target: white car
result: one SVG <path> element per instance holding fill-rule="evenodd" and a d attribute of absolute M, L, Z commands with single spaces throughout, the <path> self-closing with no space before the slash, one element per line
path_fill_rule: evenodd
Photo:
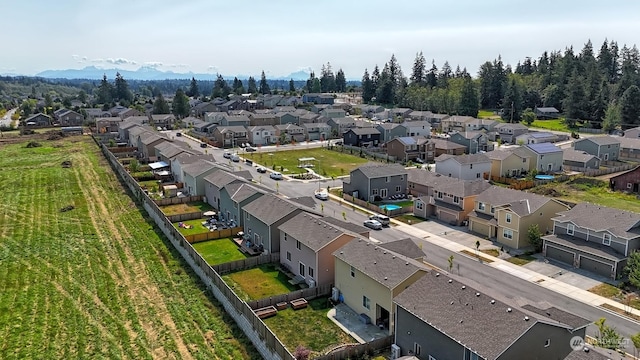
<path fill-rule="evenodd" d="M 227 151 L 225 151 L 223 155 L 224 158 L 230 159 L 232 155 L 231 152 Z"/>
<path fill-rule="evenodd" d="M 369 219 L 372 220 L 378 221 L 380 223 L 384 226 L 389 226 L 390 222 L 390 220 L 388 216 L 380 214 L 369 215 Z"/>
<path fill-rule="evenodd" d="M 317 199 L 324 200 L 328 200 L 329 198 L 328 192 L 325 190 L 318 190 L 315 192 L 315 196 Z"/>
<path fill-rule="evenodd" d="M 256 169 L 258 173 L 265 173 L 267 172 L 266 168 L 265 168 L 261 166 Z"/>
<path fill-rule="evenodd" d="M 283 179 L 283 175 L 281 173 L 277 172 L 273 172 L 270 174 L 270 178 L 276 180 L 281 180 Z"/>
<path fill-rule="evenodd" d="M 380 222 L 376 220 L 368 219 L 369 220 L 365 220 L 363 224 L 364 226 L 375 230 L 382 230 L 383 226 Z"/>
<path fill-rule="evenodd" d="M 231 160 L 231 161 L 235 162 L 239 162 L 240 160 L 240 158 L 237 153 L 236 155 L 235 153 L 233 154 L 232 154 L 230 158 Z"/>

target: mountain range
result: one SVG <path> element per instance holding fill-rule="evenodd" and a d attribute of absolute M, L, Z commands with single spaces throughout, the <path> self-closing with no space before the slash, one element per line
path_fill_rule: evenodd
<path fill-rule="evenodd" d="M 108 79 L 114 79 L 118 71 L 125 79 L 140 80 L 190 79 L 194 78 L 198 80 L 215 80 L 218 74 L 196 73 L 190 72 L 182 73 L 178 73 L 170 71 L 162 71 L 153 67 L 143 66 L 135 70 L 116 69 L 118 68 L 108 69 L 98 68 L 94 66 L 88 66 L 81 69 L 51 70 L 46 70 L 36 74 L 35 76 L 44 78 L 55 79 L 86 79 L 97 80 L 102 79 L 103 75 L 106 75 Z M 275 77 L 268 77 L 269 80 L 286 80 L 303 81 L 309 79 L 310 73 L 304 70 L 300 70 L 292 73 L 286 76 Z M 249 79 L 249 75 L 221 75 L 228 81 L 236 77 L 241 80 Z M 261 75 L 255 76 L 254 77 L 258 82 Z"/>

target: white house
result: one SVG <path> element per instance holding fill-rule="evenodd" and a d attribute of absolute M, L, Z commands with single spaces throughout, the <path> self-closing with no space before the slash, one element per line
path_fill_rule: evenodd
<path fill-rule="evenodd" d="M 443 154 L 435 158 L 435 172 L 445 176 L 452 177 L 463 180 L 470 180 L 483 178 L 483 175 L 490 172 L 491 168 L 491 160 L 485 154 L 479 153 L 474 154 L 457 155 Z"/>
<path fill-rule="evenodd" d="M 254 145 L 269 145 L 274 144 L 277 140 L 276 132 L 276 128 L 270 125 L 263 125 L 259 126 L 248 127 L 249 139 L 250 143 Z"/>

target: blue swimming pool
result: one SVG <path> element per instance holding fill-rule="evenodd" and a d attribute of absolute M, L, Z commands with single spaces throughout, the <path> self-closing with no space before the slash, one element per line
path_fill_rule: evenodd
<path fill-rule="evenodd" d="M 381 205 L 380 208 L 382 209 L 391 210 L 389 211 L 394 210 L 401 209 L 401 206 L 390 204 L 384 204 L 386 205 Z"/>
<path fill-rule="evenodd" d="M 553 180 L 554 178 L 554 176 L 552 175 L 537 175 L 536 174 L 535 179 L 542 180 Z"/>

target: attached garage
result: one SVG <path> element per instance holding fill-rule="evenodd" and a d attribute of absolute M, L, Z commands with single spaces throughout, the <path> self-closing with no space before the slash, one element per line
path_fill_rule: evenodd
<path fill-rule="evenodd" d="M 439 210 L 438 214 L 438 218 L 442 221 L 450 224 L 454 224 L 457 225 L 458 223 L 457 215 L 444 211 Z"/>
<path fill-rule="evenodd" d="M 549 245 L 547 245 L 546 252 L 546 257 L 560 261 L 568 264 L 573 266 L 574 264 L 575 253 L 571 252 Z"/>
<path fill-rule="evenodd" d="M 614 267 L 611 264 L 604 261 L 600 261 L 580 254 L 579 258 L 580 262 L 579 267 L 586 270 L 593 272 L 606 277 L 611 277 L 612 272 Z"/>
<path fill-rule="evenodd" d="M 479 234 L 483 236 L 490 236 L 490 232 L 491 226 L 487 224 L 476 221 L 472 219 L 470 219 L 469 226 L 469 230 L 475 233 Z"/>

